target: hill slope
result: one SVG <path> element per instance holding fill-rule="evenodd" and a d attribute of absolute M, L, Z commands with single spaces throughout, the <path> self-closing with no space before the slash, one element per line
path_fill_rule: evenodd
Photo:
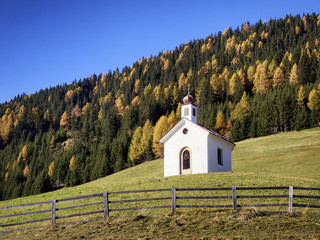
<path fill-rule="evenodd" d="M 320 187 L 320 127 L 299 132 L 294 132 L 282 133 L 270 136 L 246 140 L 238 142 L 232 154 L 233 161 L 232 172 L 200 174 L 169 177 L 163 177 L 163 159 L 143 163 L 134 167 L 126 169 L 106 177 L 84 184 L 77 186 L 37 195 L 0 202 L 0 206 L 4 206 L 48 200 L 55 198 L 59 199 L 69 197 L 98 193 L 105 191 L 133 190 L 144 189 L 182 187 L 213 187 L 222 186 L 229 187 L 233 185 L 242 186 L 286 186 L 290 185 L 301 186 L 309 186 Z"/>
<path fill-rule="evenodd" d="M 238 142 L 233 154 L 233 171 L 225 173 L 214 173 L 178 176 L 165 178 L 163 174 L 163 159 L 146 162 L 136 166 L 88 183 L 77 186 L 37 195 L 0 202 L 0 206 L 14 205 L 39 201 L 45 201 L 54 198 L 58 199 L 107 191 L 113 191 L 179 187 L 229 187 L 233 185 L 240 186 L 307 186 L 320 187 L 320 158 L 320 127 L 299 132 L 282 133 L 270 136 L 246 140 Z M 260 238 L 304 238 L 315 238 L 319 233 L 318 222 L 320 217 L 307 215 L 297 216 L 266 216 L 262 217 L 256 212 L 252 210 L 242 210 L 236 213 L 228 210 L 213 210 L 185 212 L 180 208 L 177 215 L 166 215 L 160 218 L 140 217 L 132 217 L 87 223 L 87 224 L 47 226 L 38 230 L 20 231 L 4 235 L 5 239 L 40 239 L 47 238 L 51 239 L 90 238 L 104 239 L 105 237 L 116 238 L 157 237 L 161 238 L 165 235 L 170 238 L 177 236 L 182 239 L 203 236 L 227 238 L 236 236 L 248 239 L 254 236 Z M 88 220 L 89 216 L 83 218 L 77 217 L 66 221 L 75 221 Z M 0 215 L 16 213 L 14 209 Z M 15 221 L 25 221 L 30 219 L 21 217 Z M 102 219 L 102 215 L 91 217 L 94 219 Z M 5 228 L 0 231 L 9 231 L 13 228 Z M 296 232 L 296 226 L 301 226 L 300 230 Z M 142 214 L 150 214 L 150 212 L 142 212 Z M 28 211 L 35 211 L 32 207 Z M 263 229 L 257 233 L 256 229 Z M 169 213 L 169 210 L 162 213 Z M 112 216 L 118 216 L 113 213 Z M 5 218 L 2 223 L 6 222 Z"/>

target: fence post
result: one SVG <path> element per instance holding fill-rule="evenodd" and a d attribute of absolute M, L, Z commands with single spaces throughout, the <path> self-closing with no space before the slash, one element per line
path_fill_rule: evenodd
<path fill-rule="evenodd" d="M 233 185 L 232 188 L 232 194 L 233 206 L 233 210 L 236 211 L 237 211 L 237 201 L 236 190 L 236 186 Z"/>
<path fill-rule="evenodd" d="M 108 196 L 108 192 L 103 192 L 103 197 L 104 213 L 104 219 L 107 219 L 109 216 L 109 205 Z"/>
<path fill-rule="evenodd" d="M 56 222 L 56 199 L 52 199 L 52 203 L 51 214 L 51 224 L 55 224 Z"/>
<path fill-rule="evenodd" d="M 175 214 L 176 212 L 176 188 L 174 187 L 172 187 L 172 214 Z"/>
<path fill-rule="evenodd" d="M 291 213 L 293 212 L 293 186 L 289 186 L 289 208 L 288 212 Z"/>

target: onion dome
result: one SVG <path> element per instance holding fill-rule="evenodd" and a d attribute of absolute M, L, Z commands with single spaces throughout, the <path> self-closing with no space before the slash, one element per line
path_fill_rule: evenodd
<path fill-rule="evenodd" d="M 186 104 L 195 102 L 194 101 L 194 97 L 193 99 L 192 95 L 190 95 L 190 85 L 188 85 L 188 94 L 183 98 L 183 102 Z"/>

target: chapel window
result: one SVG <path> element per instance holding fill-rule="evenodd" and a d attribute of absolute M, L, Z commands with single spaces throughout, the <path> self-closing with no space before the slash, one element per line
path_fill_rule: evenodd
<path fill-rule="evenodd" d="M 218 164 L 221 166 L 223 166 L 222 151 L 222 149 L 218 148 L 217 155 L 218 160 Z"/>
<path fill-rule="evenodd" d="M 190 109 L 186 108 L 184 110 L 184 116 L 188 116 L 189 114 L 189 110 Z"/>

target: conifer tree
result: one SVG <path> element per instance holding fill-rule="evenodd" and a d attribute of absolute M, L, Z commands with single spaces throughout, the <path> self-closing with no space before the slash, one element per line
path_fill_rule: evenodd
<path fill-rule="evenodd" d="M 298 67 L 296 63 L 294 63 L 294 65 L 292 67 L 289 78 L 289 82 L 292 84 L 298 84 L 299 82 L 298 71 Z"/>
<path fill-rule="evenodd" d="M 308 101 L 307 105 L 310 110 L 314 111 L 318 111 L 320 108 L 320 95 L 319 91 L 315 90 L 317 89 L 312 89 L 309 94 L 308 99 Z"/>
<path fill-rule="evenodd" d="M 152 148 L 153 146 L 153 151 L 155 155 L 156 158 L 162 158 L 163 156 L 163 145 L 159 140 L 164 136 L 168 129 L 168 122 L 166 116 L 161 116 L 155 126 L 154 130 L 153 143 Z"/>
<path fill-rule="evenodd" d="M 55 170 L 55 165 L 54 160 L 50 165 L 48 170 L 48 174 L 51 178 L 54 174 Z"/>
<path fill-rule="evenodd" d="M 143 133 L 143 129 L 139 126 L 135 131 L 130 145 L 129 152 L 129 157 L 131 161 L 135 166 L 136 163 L 140 163 L 140 162 L 143 152 L 143 150 L 141 142 Z"/>
<path fill-rule="evenodd" d="M 219 133 L 223 135 L 226 131 L 227 123 L 224 116 L 223 112 L 220 110 L 219 110 L 216 117 L 216 121 L 214 129 L 219 132 Z"/>
<path fill-rule="evenodd" d="M 231 112 L 231 117 L 232 119 L 241 121 L 245 119 L 249 114 L 251 109 L 251 107 L 249 103 L 249 98 L 246 93 L 245 91 L 242 96 L 240 102 L 236 105 L 234 111 Z"/>
<path fill-rule="evenodd" d="M 273 80 L 273 87 L 277 87 L 282 85 L 285 81 L 284 67 L 285 66 L 281 63 L 279 67 L 277 67 L 274 73 Z"/>
<path fill-rule="evenodd" d="M 22 154 L 23 162 L 26 163 L 28 156 L 28 150 L 26 145 L 24 145 L 24 147 L 22 149 Z"/>
<path fill-rule="evenodd" d="M 169 114 L 167 121 L 168 119 L 168 129 L 170 129 L 175 126 L 175 125 L 177 122 L 176 114 L 175 113 L 173 109 L 170 114 L 170 116 Z"/>
<path fill-rule="evenodd" d="M 29 167 L 30 166 L 26 165 L 23 171 L 23 175 L 26 180 L 28 178 L 30 173 L 29 168 Z"/>
<path fill-rule="evenodd" d="M 64 127 L 65 129 L 69 129 L 71 125 L 69 114 L 65 111 L 61 117 L 60 124 L 60 126 Z"/>
<path fill-rule="evenodd" d="M 303 85 L 301 85 L 299 89 L 297 100 L 299 106 L 301 109 L 304 104 L 305 94 L 303 87 Z"/>
<path fill-rule="evenodd" d="M 267 77 L 266 68 L 266 66 L 268 62 L 266 59 L 263 63 L 258 64 L 255 75 L 254 82 L 254 86 L 253 90 L 258 93 L 265 93 L 269 87 L 269 81 Z"/>
<path fill-rule="evenodd" d="M 74 156 L 72 156 L 71 160 L 70 158 L 69 168 L 71 172 L 73 171 L 76 164 Z"/>

